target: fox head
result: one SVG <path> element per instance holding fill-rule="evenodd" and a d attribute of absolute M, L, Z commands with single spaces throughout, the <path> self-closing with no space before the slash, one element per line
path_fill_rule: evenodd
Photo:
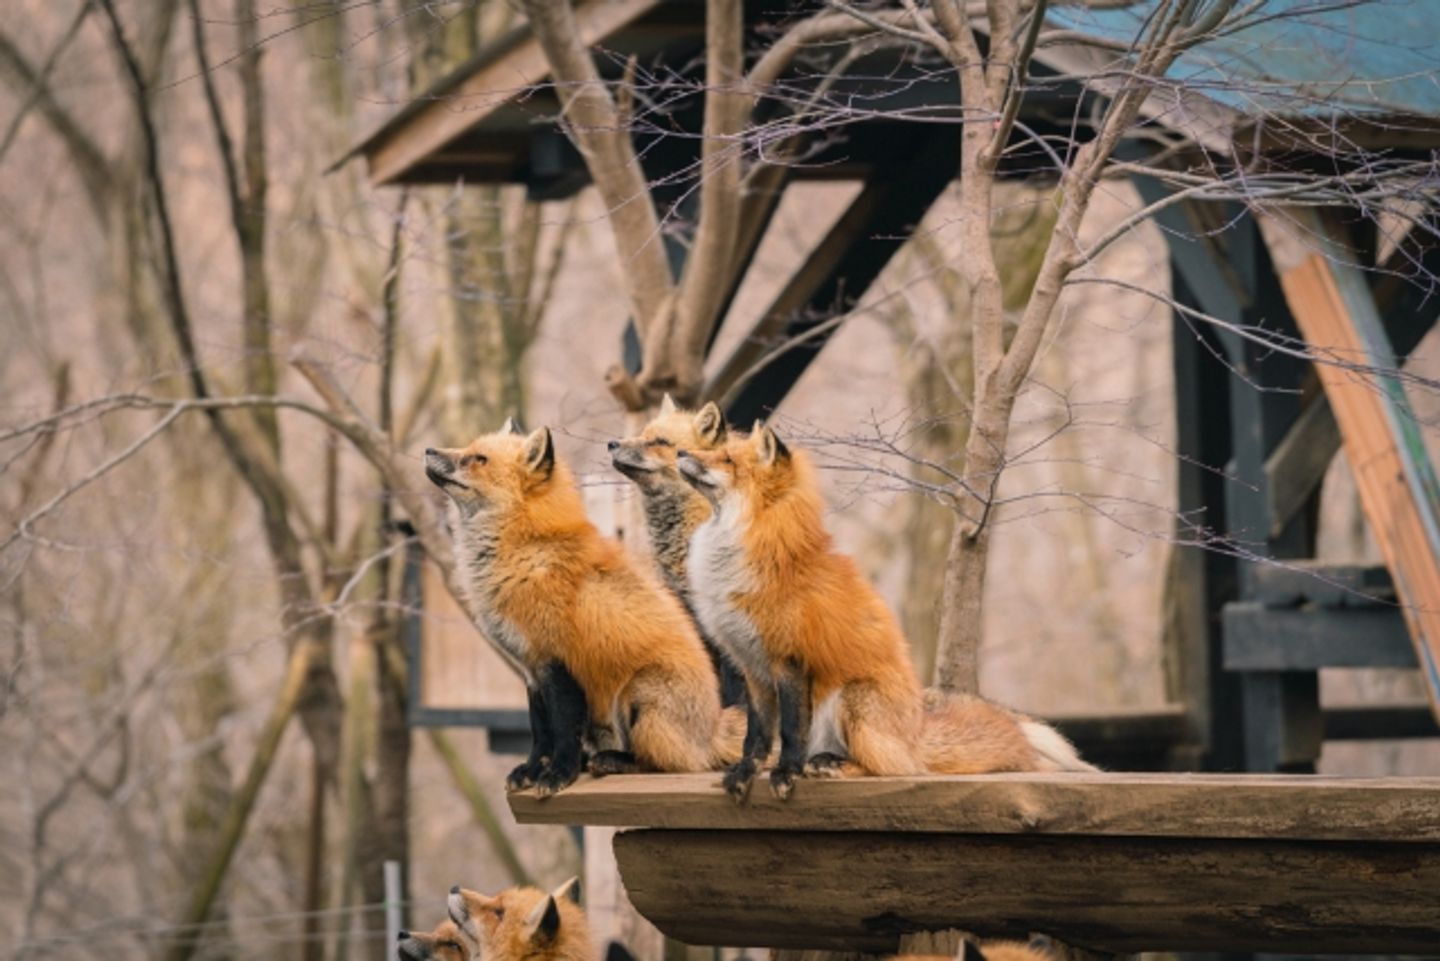
<path fill-rule="evenodd" d="M 470 961 L 473 955 L 471 944 L 452 920 L 445 920 L 428 933 L 400 931 L 397 946 L 397 958 L 401 961 Z"/>
<path fill-rule="evenodd" d="M 578 878 L 572 878 L 549 893 L 532 887 L 511 888 L 491 897 L 455 886 L 451 889 L 447 903 L 451 921 L 479 946 L 479 954 L 487 961 L 518 961 L 543 958 L 558 961 L 591 961 L 593 950 L 584 913 L 575 902 L 578 892 Z"/>
<path fill-rule="evenodd" d="M 763 505 L 776 500 L 805 483 L 805 465 L 786 446 L 771 428 L 758 422 L 749 437 L 734 440 L 715 450 L 698 450 L 682 449 L 677 452 L 678 471 L 685 480 L 717 508 L 736 497 L 757 505 Z"/>
<path fill-rule="evenodd" d="M 483 512 L 514 510 L 548 486 L 558 469 L 552 437 L 548 428 L 542 427 L 527 436 L 521 432 L 512 419 L 507 419 L 500 431 L 478 437 L 463 449 L 427 448 L 425 452 L 425 470 L 428 478 L 449 496 L 465 518 Z"/>
<path fill-rule="evenodd" d="M 714 402 L 709 402 L 697 412 L 692 413 L 678 408 L 667 393 L 656 416 L 649 422 L 638 436 L 610 441 L 608 445 L 614 467 L 644 490 L 652 491 L 665 486 L 683 483 L 676 469 L 677 450 L 714 450 L 724 445 L 729 437 L 722 413 Z"/>

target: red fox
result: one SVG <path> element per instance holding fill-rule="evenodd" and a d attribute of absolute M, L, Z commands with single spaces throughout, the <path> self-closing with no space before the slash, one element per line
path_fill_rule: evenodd
<path fill-rule="evenodd" d="M 676 772 L 717 769 L 739 756 L 739 733 L 723 729 L 716 677 L 692 624 L 678 600 L 633 564 L 617 543 L 601 537 L 585 515 L 579 491 L 567 467 L 556 458 L 551 434 L 545 427 L 523 437 L 507 422 L 506 430 L 482 436 L 463 449 L 426 451 L 426 474 L 450 496 L 456 510 L 456 560 L 467 581 L 471 611 L 487 630 L 531 675 L 531 718 L 539 721 L 549 755 L 538 749 L 511 777 L 512 788 L 534 783 L 542 797 L 564 788 L 578 776 L 585 714 L 605 739 L 591 761 L 591 773 L 601 774 L 640 769 Z"/>
<path fill-rule="evenodd" d="M 656 417 L 649 422 L 638 436 L 608 442 L 614 467 L 632 481 L 640 491 L 652 549 L 662 580 L 680 599 L 695 621 L 720 679 L 722 706 L 743 705 L 746 699 L 745 682 L 736 666 L 723 656 L 696 617 L 686 569 L 686 559 L 692 534 L 711 513 L 707 501 L 681 478 L 676 467 L 676 450 L 711 450 L 722 446 L 727 441 L 727 427 L 719 407 L 712 401 L 695 413 L 679 409 L 667 393 Z"/>
<path fill-rule="evenodd" d="M 678 451 L 678 470 L 711 504 L 712 516 L 695 531 L 687 566 L 699 619 L 750 677 L 774 677 L 779 704 L 753 704 L 752 719 L 772 730 L 778 707 L 782 754 L 771 775 L 771 787 L 780 798 L 788 797 L 808 761 L 810 773 L 893 775 L 1040 770 L 1052 764 L 1067 769 L 1088 769 L 1056 731 L 976 697 L 934 697 L 927 714 L 905 640 L 893 615 L 850 558 L 835 551 L 822 521 L 822 502 L 813 466 L 804 451 L 791 452 L 769 428 L 758 424 L 748 440 L 733 440 L 717 451 Z M 737 800 L 744 799 L 773 734 L 747 735 L 745 755 L 726 775 L 726 788 Z"/>
<path fill-rule="evenodd" d="M 487 961 L 595 961 L 595 953 L 585 914 L 575 901 L 578 879 L 572 878 L 549 893 L 533 887 L 511 888 L 491 897 L 456 886 L 451 888 L 447 903 L 451 923 L 465 933 L 478 948 L 477 955 Z"/>
<path fill-rule="evenodd" d="M 445 920 L 428 933 L 400 931 L 398 936 L 397 953 L 399 961 L 470 961 L 474 953 L 459 927 L 453 921 Z"/>

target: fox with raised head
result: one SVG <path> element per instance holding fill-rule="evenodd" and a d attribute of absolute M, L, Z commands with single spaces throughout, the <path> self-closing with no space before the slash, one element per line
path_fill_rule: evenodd
<path fill-rule="evenodd" d="M 727 425 L 718 406 L 712 401 L 696 412 L 679 409 L 667 393 L 657 414 L 637 436 L 608 442 L 614 467 L 634 483 L 640 492 L 654 559 L 664 583 L 680 599 L 696 623 L 720 679 L 722 706 L 741 705 L 746 701 L 745 682 L 737 667 L 721 653 L 696 616 L 688 579 L 686 560 L 692 534 L 711 515 L 708 501 L 680 476 L 676 464 L 676 450 L 714 450 L 728 441 Z"/>
<path fill-rule="evenodd" d="M 1089 769 L 1055 730 L 979 698 L 936 695 L 925 701 L 896 618 L 850 558 L 836 551 L 823 523 L 821 495 L 814 468 L 804 451 L 791 451 L 770 428 L 757 424 L 753 434 L 712 451 L 677 451 L 679 473 L 709 501 L 713 513 L 694 533 L 688 563 L 689 580 L 699 619 L 749 677 L 773 677 L 777 703 L 752 705 L 751 720 L 769 729 L 747 734 L 745 756 L 726 773 L 725 787 L 738 801 L 745 796 L 779 722 L 782 754 L 770 777 L 774 792 L 788 798 L 796 778 L 808 769 L 813 774 L 902 775 L 1040 770 Z"/>
<path fill-rule="evenodd" d="M 717 679 L 694 627 L 679 601 L 632 561 L 616 542 L 602 537 L 586 517 L 578 488 L 568 468 L 558 459 L 547 427 L 523 437 L 509 421 L 500 432 L 481 436 L 463 449 L 426 449 L 426 475 L 446 492 L 455 507 L 456 561 L 467 587 L 469 608 L 491 638 L 527 671 L 532 723 L 540 722 L 531 758 L 514 771 L 506 785 L 514 789 L 533 783 L 543 796 L 559 790 L 578 777 L 586 718 L 600 750 L 591 757 L 590 769 L 595 775 L 640 770 L 676 772 L 718 769 L 739 755 L 738 717 L 723 730 Z"/>
<path fill-rule="evenodd" d="M 478 948 L 477 955 L 487 961 L 595 961 L 595 952 L 585 914 L 576 902 L 578 879 L 572 878 L 551 892 L 532 887 L 511 888 L 491 897 L 458 886 L 452 887 L 447 902 L 450 924 L 462 931 Z"/>

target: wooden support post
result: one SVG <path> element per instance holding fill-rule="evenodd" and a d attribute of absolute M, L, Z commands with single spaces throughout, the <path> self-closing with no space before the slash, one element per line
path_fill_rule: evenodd
<path fill-rule="evenodd" d="M 1318 365 L 1321 381 L 1336 416 L 1367 520 L 1395 581 L 1434 709 L 1440 717 L 1440 488 L 1399 379 L 1386 373 L 1395 370 L 1396 361 L 1365 279 L 1316 212 L 1307 208 L 1269 211 L 1258 218 L 1292 313 L 1311 348 L 1323 362 Z"/>

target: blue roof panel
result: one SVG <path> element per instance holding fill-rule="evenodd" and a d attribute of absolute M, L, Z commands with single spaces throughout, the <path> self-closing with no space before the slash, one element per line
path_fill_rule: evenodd
<path fill-rule="evenodd" d="M 1267 0 L 1232 31 L 1203 42 L 1180 58 L 1166 76 L 1189 84 L 1230 107 L 1249 113 L 1276 112 L 1294 115 L 1328 115 L 1334 113 L 1420 114 L 1440 118 L 1440 0 Z M 1112 41 L 1130 42 L 1136 39 L 1160 0 L 1140 0 L 1125 8 L 1102 10 L 1073 6 L 1053 6 L 1047 19 L 1054 25 Z M 1217 1 L 1208 0 L 1201 7 L 1200 16 Z M 1235 8 L 1242 10 L 1249 5 L 1243 0 Z"/>

